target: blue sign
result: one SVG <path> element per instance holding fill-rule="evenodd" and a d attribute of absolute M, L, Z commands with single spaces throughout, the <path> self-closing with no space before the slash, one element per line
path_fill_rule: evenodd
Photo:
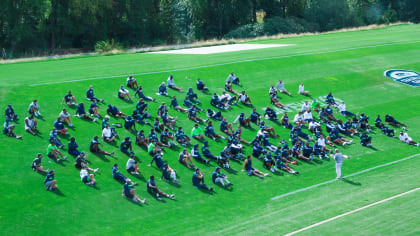
<path fill-rule="evenodd" d="M 420 87 L 420 75 L 418 72 L 409 70 L 392 69 L 384 72 L 384 76 L 388 77 L 392 79 L 397 82 L 414 87 Z"/>

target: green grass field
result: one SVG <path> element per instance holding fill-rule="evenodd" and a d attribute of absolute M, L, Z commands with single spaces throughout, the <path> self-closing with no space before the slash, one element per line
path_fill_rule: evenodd
<path fill-rule="evenodd" d="M 335 97 L 346 102 L 348 111 L 367 113 L 372 122 L 379 113 L 382 117 L 389 113 L 408 126 L 408 133 L 415 140 L 420 140 L 420 89 L 397 83 L 382 75 L 386 69 L 406 69 L 420 72 L 420 25 L 400 25 L 377 29 L 255 41 L 251 43 L 267 43 L 296 44 L 294 46 L 205 55 L 125 54 L 109 56 L 95 56 L 0 65 L 0 106 L 3 111 L 10 102 L 20 117 L 15 132 L 23 136 L 23 141 L 0 135 L 0 235 L 134 235 L 205 235 L 217 233 L 231 235 L 249 235 L 286 234 L 324 220 L 384 199 L 419 187 L 420 148 L 403 144 L 397 139 L 389 138 L 376 129 L 372 131 L 374 149 L 362 147 L 357 136 L 351 146 L 340 148 L 343 153 L 352 157 L 343 163 L 343 176 L 412 156 L 412 158 L 349 177 L 344 181 L 334 181 L 274 200 L 274 197 L 335 179 L 335 163 L 331 159 L 292 166 L 301 173 L 296 176 L 281 172 L 262 179 L 247 176 L 245 172 L 241 172 L 242 164 L 231 162 L 232 170 L 224 171 L 235 185 L 231 191 L 217 186 L 212 194 L 198 190 L 190 184 L 193 171 L 178 163 L 179 149 L 165 150 L 164 158 L 177 172 L 180 182 L 179 187 L 157 179 L 157 184 L 163 191 L 176 194 L 176 200 L 158 201 L 146 192 L 146 182 L 150 175 L 161 176 L 155 165 L 148 167 L 151 158 L 144 149 L 137 146 L 133 148 L 140 163 L 141 177 L 130 176 L 124 169 L 128 157 L 119 151 L 121 137 L 129 136 L 134 140 L 134 135 L 123 129 L 117 129 L 120 137 L 115 146 L 104 142 L 104 150 L 116 152 L 115 158 L 98 156 L 88 152 L 91 167 L 100 169 L 96 176 L 98 189 L 82 184 L 72 156 L 59 165 L 45 156 L 49 133 L 57 116 L 65 106 L 60 104 L 65 92 L 72 90 L 77 99 L 88 105 L 84 95 L 90 84 L 95 87 L 95 96 L 106 99 L 99 112 L 104 115 L 107 103 L 114 104 L 127 114 L 134 109 L 135 103 L 124 102 L 117 97 L 117 90 L 129 74 L 133 74 L 143 87 L 146 95 L 157 97 L 157 103 L 149 102 L 149 111 L 155 118 L 157 108 L 161 102 L 170 103 L 170 98 L 155 96 L 158 85 L 173 73 L 176 84 L 185 88 L 194 87 L 198 77 L 205 81 L 211 92 L 222 93 L 227 74 L 233 71 L 240 77 L 243 85 L 259 112 L 269 104 L 268 87 L 282 79 L 293 96 L 280 95 L 280 101 L 291 106 L 289 117 L 293 118 L 303 101 L 327 95 L 331 90 Z M 416 191 L 304 231 L 301 235 L 415 235 L 420 233 L 420 192 Z M 94 123 L 72 117 L 74 128 L 70 128 L 70 134 L 75 137 L 81 150 L 88 151 L 91 137 L 101 134 L 101 121 Z M 138 204 L 121 197 L 122 184 L 112 179 L 111 168 L 114 163 L 118 163 L 123 174 L 138 182 L 137 194 L 148 199 L 146 204 Z M 43 166 L 55 170 L 59 192 L 46 191 L 43 184 L 44 176 L 31 170 L 30 166 L 37 153 L 44 153 Z M 27 115 L 28 104 L 34 99 L 38 99 L 44 119 L 37 119 L 41 135 L 35 137 L 24 132 L 23 118 Z M 178 116 L 178 124 L 189 135 L 193 125 L 184 114 L 171 109 L 169 115 Z M 276 123 L 266 121 L 281 137 L 269 140 L 276 145 L 281 139 L 289 140 L 289 131 Z M 251 108 L 239 105 L 222 114 L 231 122 L 242 111 L 249 115 Z M 214 161 L 208 166 L 198 163 L 206 178 L 206 183 L 213 187 L 210 177 L 216 166 Z M 259 128 L 253 124 L 251 129 L 244 129 L 243 137 L 251 142 Z M 305 82 L 305 88 L 310 91 L 312 98 L 297 95 L 298 85 Z M 210 107 L 210 96 L 197 91 L 203 108 Z M 209 141 L 213 153 L 219 153 L 226 143 Z M 184 94 L 169 89 L 170 95 L 177 95 L 180 104 Z M 253 166 L 262 170 L 262 162 L 254 158 Z M 150 126 L 140 126 L 136 129 L 144 129 L 148 135 Z M 247 145 L 244 153 L 251 153 L 252 147 Z M 219 134 L 219 122 L 212 121 Z M 124 122 L 111 117 L 111 123 Z M 62 142 L 67 144 L 69 137 L 62 137 Z"/>

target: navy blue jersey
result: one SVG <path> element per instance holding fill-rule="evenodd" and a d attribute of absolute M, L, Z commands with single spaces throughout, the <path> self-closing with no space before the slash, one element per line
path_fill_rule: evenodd
<path fill-rule="evenodd" d="M 89 99 L 93 99 L 94 97 L 94 95 L 93 88 L 89 88 L 86 93 L 86 97 Z"/>
<path fill-rule="evenodd" d="M 48 173 L 45 178 L 44 183 L 46 183 L 50 181 L 54 180 L 54 175 L 49 173 Z"/>
<path fill-rule="evenodd" d="M 61 130 L 64 129 L 64 123 L 61 121 L 58 120 L 54 122 L 54 126 L 57 130 Z"/>
<path fill-rule="evenodd" d="M 192 182 L 194 186 L 196 186 L 200 184 L 201 180 L 199 177 L 199 174 L 198 173 L 194 173 L 192 178 Z"/>

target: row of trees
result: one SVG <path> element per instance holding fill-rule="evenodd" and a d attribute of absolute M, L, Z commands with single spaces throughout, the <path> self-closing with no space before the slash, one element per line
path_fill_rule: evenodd
<path fill-rule="evenodd" d="M 405 21 L 420 22 L 420 0 L 414 0 L 1 0 L 0 5 L 0 45 L 16 56 L 23 53 L 52 53 L 73 48 L 92 50 L 99 41 L 112 41 L 124 47 L 191 42 L 204 39 L 230 37 L 247 37 L 253 35 L 248 33 L 258 27 L 258 35 L 293 32 L 290 28 L 300 28 L 296 32 L 305 31 L 324 31 L 347 27 L 359 26 L 375 23 L 387 23 L 397 21 Z M 264 15 L 264 24 L 260 19 Z"/>

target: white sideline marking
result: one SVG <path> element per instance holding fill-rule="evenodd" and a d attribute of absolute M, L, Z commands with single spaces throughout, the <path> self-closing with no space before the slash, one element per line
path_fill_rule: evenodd
<path fill-rule="evenodd" d="M 313 52 L 289 55 L 277 57 L 259 58 L 243 60 L 216 64 L 199 66 L 195 67 L 176 69 L 162 71 L 146 72 L 133 74 L 119 75 L 100 77 L 82 79 L 66 81 L 61 81 L 42 83 L 28 85 L 31 86 L 37 86 L 53 84 L 68 83 L 84 81 L 104 79 L 110 78 L 123 77 L 131 75 L 137 76 L 138 75 L 145 75 L 165 73 L 171 72 L 182 71 L 220 66 L 239 63 L 257 61 L 276 59 L 288 58 L 300 56 L 312 55 L 329 53 L 361 49 L 367 48 L 378 47 L 397 45 L 404 44 L 408 44 L 419 43 L 420 41 L 409 41 L 405 42 L 393 43 L 374 45 L 349 48 L 332 50 L 320 52 Z"/>
<path fill-rule="evenodd" d="M 404 161 L 415 157 L 420 155 L 420 153 L 419 153 L 394 161 L 380 165 L 370 168 L 345 176 L 343 178 L 355 176 L 373 170 L 383 167 L 387 166 Z M 308 190 L 324 185 L 337 181 L 339 181 L 337 179 L 333 179 L 328 181 L 317 184 L 307 187 L 300 189 L 287 193 L 271 198 L 271 200 L 275 200 L 291 195 Z"/>
<path fill-rule="evenodd" d="M 290 236 L 315 227 L 334 220 L 351 214 L 365 209 L 376 205 L 381 204 L 390 200 L 409 194 L 414 192 L 420 190 L 420 186 L 416 188 L 403 193 L 378 201 L 362 207 L 356 209 L 339 215 L 333 217 L 319 222 L 300 229 L 287 234 L 284 235 L 286 236 Z"/>
<path fill-rule="evenodd" d="M 160 51 L 154 52 L 150 52 L 155 54 L 157 53 L 160 54 L 199 54 L 204 55 L 209 54 L 222 53 L 240 51 L 246 50 L 261 49 L 277 47 L 293 46 L 296 44 L 230 44 L 226 45 L 223 45 L 203 47 L 191 48 L 172 50 Z"/>
<path fill-rule="evenodd" d="M 252 222 L 257 221 L 263 218 L 269 217 L 276 214 L 282 210 L 276 210 L 278 211 L 273 211 L 265 215 L 259 216 L 247 221 L 244 221 L 240 223 L 223 229 L 219 231 L 218 232 L 218 233 L 222 233 L 238 227 Z M 358 175 L 378 168 L 390 165 L 407 160 L 408 160 L 420 155 L 420 153 L 418 153 L 401 159 L 384 164 L 363 170 L 349 175 L 344 177 L 349 177 Z M 336 181 L 336 179 L 335 179 L 314 185 L 288 193 L 277 196 L 272 198 L 271 200 L 275 200 L 278 199 L 300 192 L 304 191 Z"/>

